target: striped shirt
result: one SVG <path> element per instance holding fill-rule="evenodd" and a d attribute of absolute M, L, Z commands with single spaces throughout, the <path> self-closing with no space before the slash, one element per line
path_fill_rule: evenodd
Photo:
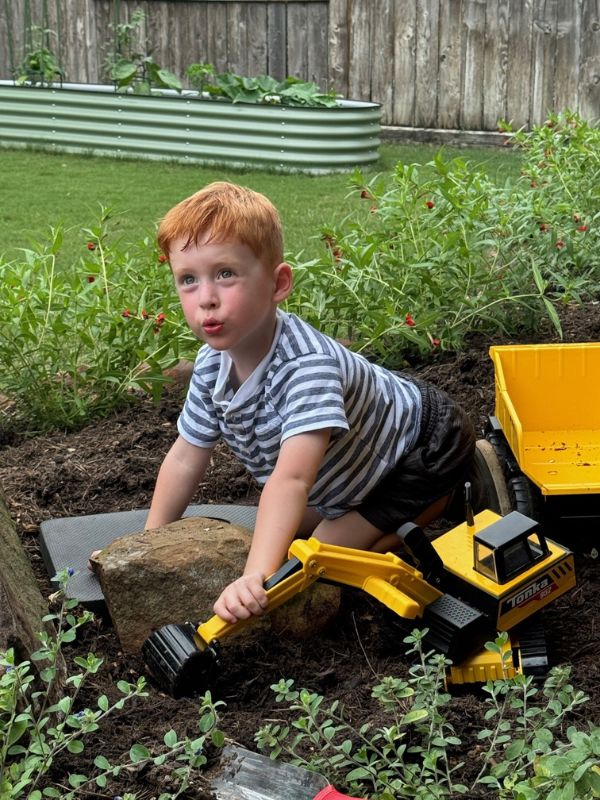
<path fill-rule="evenodd" d="M 419 434 L 421 410 L 421 393 L 412 382 L 369 362 L 295 316 L 279 310 L 275 336 L 270 352 L 235 393 L 228 383 L 231 360 L 227 352 L 218 352 L 206 344 L 199 349 L 185 404 L 178 421 L 179 434 L 187 441 L 197 446 L 211 448 L 222 438 L 259 483 L 264 484 L 274 469 L 282 442 L 296 434 L 331 427 L 330 442 L 308 500 L 325 518 L 335 518 L 359 504 L 415 444 Z"/>

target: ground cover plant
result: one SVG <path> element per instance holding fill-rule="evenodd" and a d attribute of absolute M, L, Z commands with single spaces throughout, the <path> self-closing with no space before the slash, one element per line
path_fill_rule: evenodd
<path fill-rule="evenodd" d="M 597 612 L 600 578 L 597 561 L 590 555 L 577 556 L 578 587 L 548 608 L 544 615 L 555 671 L 543 689 L 525 681 L 448 695 L 440 684 L 443 659 L 422 653 L 419 633 L 408 633 L 367 597 L 347 591 L 335 626 L 306 643 L 270 636 L 231 645 L 211 697 L 221 702 L 219 728 L 236 741 L 297 760 L 323 772 L 340 787 L 366 797 L 493 797 L 525 800 L 598 797 L 598 724 L 600 713 Z M 344 323 L 336 332 L 373 356 L 397 363 L 446 389 L 466 407 L 478 431 L 493 408 L 493 380 L 488 344 L 520 341 L 591 341 L 600 334 L 600 309 L 595 302 L 598 206 L 597 181 L 582 174 L 595 168 L 593 159 L 562 160 L 563 149 L 595 147 L 595 131 L 567 116 L 522 141 L 531 151 L 520 186 L 489 184 L 484 174 L 450 159 L 430 159 L 430 166 L 399 166 L 389 184 L 357 177 L 349 191 L 353 217 L 323 230 L 313 268 L 298 257 L 299 285 L 294 301 L 303 315 L 310 313 L 307 281 L 312 280 L 317 305 L 327 269 L 340 312 L 329 323 L 324 312 L 318 325 Z M 151 390 L 160 385 L 164 367 L 192 348 L 169 302 L 168 269 L 150 239 L 124 248 L 111 239 L 109 214 L 82 230 L 76 265 L 60 261 L 60 233 L 56 230 L 45 249 L 3 262 L 3 347 L 6 363 L 13 346 L 36 364 L 38 382 L 9 366 L 1 370 L 61 402 L 28 410 L 28 417 L 14 415 L 26 404 L 3 397 L 3 460 L 0 481 L 43 590 L 52 590 L 41 559 L 37 535 L 42 519 L 148 506 L 159 463 L 174 437 L 181 388 L 173 387 L 154 405 Z M 122 764 L 115 784 L 82 789 L 79 796 L 199 796 L 194 776 L 186 789 L 173 782 L 172 765 L 145 756 L 173 744 L 172 729 L 193 743 L 198 727 L 198 701 L 167 699 L 151 683 L 118 714 L 86 732 L 85 752 L 78 743 L 56 753 L 38 787 L 62 786 L 68 772 L 87 777 Z M 78 691 L 77 703 L 63 702 L 64 719 L 103 711 L 99 696 L 117 702 L 119 680 L 136 687 L 146 670 L 138 657 L 124 657 L 108 620 L 98 619 L 82 627 L 79 640 L 66 643 L 66 654 L 94 667 Z M 257 503 L 257 487 L 225 450 L 220 448 L 196 501 Z M 443 269 L 451 275 L 428 297 L 444 321 L 457 302 L 468 322 L 453 340 L 453 325 L 441 337 L 416 304 L 429 287 L 422 276 L 412 295 L 395 293 L 410 280 L 401 270 L 421 257 L 434 275 Z M 505 293 L 501 280 L 468 298 L 463 288 L 484 278 L 484 258 L 506 259 L 508 273 L 522 248 L 535 262 L 521 277 L 526 289 Z M 349 285 L 355 303 L 368 293 L 356 316 L 365 316 L 388 298 L 374 293 L 380 283 L 396 301 L 391 328 L 376 336 L 348 313 L 353 309 L 343 293 Z M 374 271 L 386 237 L 398 227 L 407 233 L 412 225 L 417 234 L 403 237 L 413 249 L 403 260 L 388 252 L 385 278 Z M 547 170 L 542 193 L 528 170 L 540 141 L 549 135 L 559 151 Z M 6 656 L 1 709 L 16 719 L 6 701 L 19 665 Z M 359 267 L 368 280 L 364 288 L 351 285 L 348 276 Z M 7 758 L 19 771 L 28 756 L 18 750 Z M 416 245 L 433 229 L 431 251 L 423 254 Z M 536 228 L 522 222 L 524 208 L 533 211 Z M 510 313 L 496 317 L 487 310 L 507 304 Z M 155 343 L 169 340 L 164 363 Z M 87 655 L 92 651 L 104 660 L 101 670 Z M 493 237 L 500 231 L 508 241 L 506 248 Z M 514 293 L 530 295 L 520 308 Z M 121 379 L 139 365 L 134 381 Z M 558 181 L 569 187 L 567 194 L 554 189 Z M 15 398 L 20 386 L 5 384 Z M 55 430 L 31 437 L 44 426 Z M 106 335 L 111 350 L 101 350 Z M 585 205 L 574 210 L 573 197 Z M 380 336 L 388 345 L 377 351 Z"/>

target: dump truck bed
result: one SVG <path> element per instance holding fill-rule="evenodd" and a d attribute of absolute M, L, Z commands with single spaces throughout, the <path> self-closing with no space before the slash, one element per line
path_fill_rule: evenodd
<path fill-rule="evenodd" d="M 490 353 L 495 369 L 496 416 L 521 469 L 540 489 L 544 495 L 585 494 L 600 493 L 600 343 L 492 346 Z"/>

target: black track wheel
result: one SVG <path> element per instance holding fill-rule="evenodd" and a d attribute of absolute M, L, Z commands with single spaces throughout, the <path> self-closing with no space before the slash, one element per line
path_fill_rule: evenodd
<path fill-rule="evenodd" d="M 197 636 L 195 627 L 190 623 L 167 625 L 154 632 L 147 638 L 142 647 L 142 654 L 146 665 L 152 676 L 163 691 L 176 698 L 193 695 L 205 688 L 218 665 L 218 655 L 215 648 L 203 644 Z"/>

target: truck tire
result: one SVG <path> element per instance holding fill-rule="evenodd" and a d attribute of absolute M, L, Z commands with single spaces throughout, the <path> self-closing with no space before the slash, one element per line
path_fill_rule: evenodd
<path fill-rule="evenodd" d="M 508 511 L 515 510 L 535 520 L 542 522 L 543 506 L 539 490 L 520 469 L 517 461 L 503 433 L 495 430 L 486 430 L 485 441 L 490 445 L 494 452 L 505 480 L 509 504 Z"/>

